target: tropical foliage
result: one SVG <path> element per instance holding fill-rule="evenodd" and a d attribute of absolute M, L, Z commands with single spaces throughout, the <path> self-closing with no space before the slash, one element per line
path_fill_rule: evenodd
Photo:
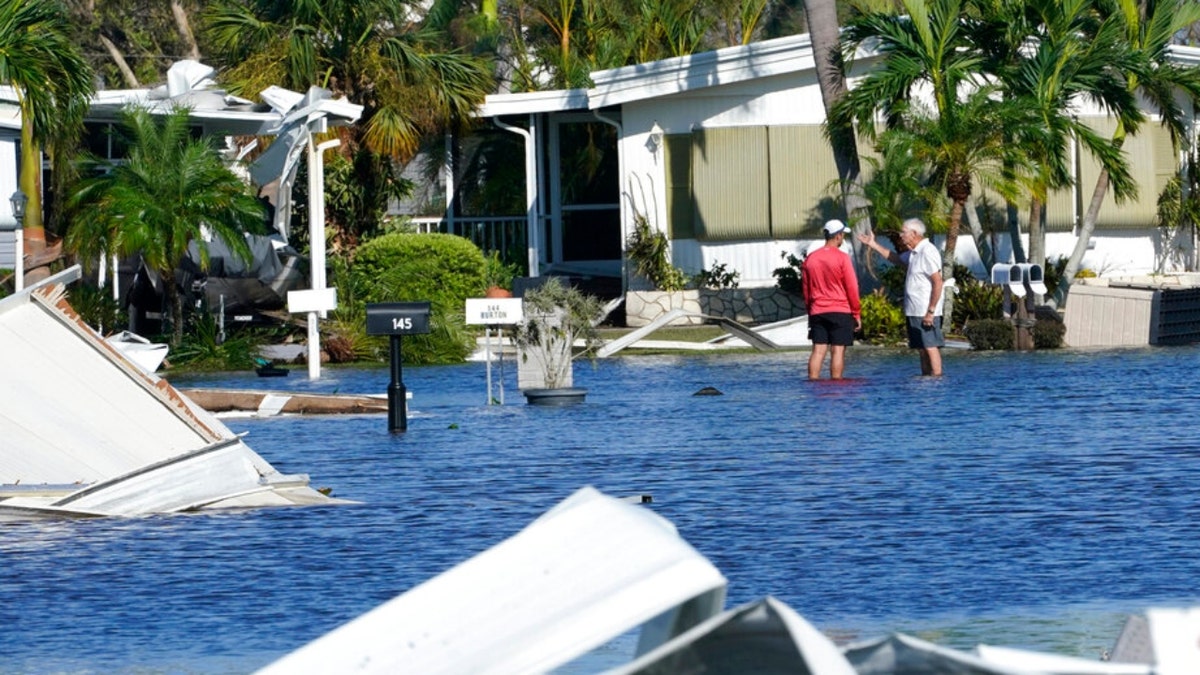
<path fill-rule="evenodd" d="M 862 333 L 863 339 L 869 343 L 884 345 L 900 345 L 906 340 L 906 319 L 901 308 L 889 299 L 884 289 L 879 288 L 862 298 L 861 307 Z"/>
<path fill-rule="evenodd" d="M 636 273 L 645 279 L 657 290 L 668 291 L 682 290 L 686 286 L 687 278 L 683 271 L 670 262 L 670 243 L 663 232 L 652 227 L 644 214 L 638 212 L 635 216 L 635 227 L 628 240 L 625 252 Z"/>
<path fill-rule="evenodd" d="M 599 320 L 602 308 L 598 299 L 564 283 L 558 277 L 552 277 L 542 285 L 523 294 L 524 320 L 513 328 L 512 338 L 526 361 L 533 363 L 540 367 L 544 388 L 556 388 L 565 386 L 575 357 L 574 346 L 577 340 L 584 340 L 584 353 L 591 353 L 601 342 L 594 324 Z"/>
<path fill-rule="evenodd" d="M 1008 167 L 1021 165 L 1026 159 L 1009 130 L 1020 130 L 1027 142 L 1040 142 L 1035 136 L 1040 130 L 1028 107 L 998 97 L 999 89 L 982 78 L 984 61 L 979 51 L 971 46 L 962 0 L 904 0 L 904 14 L 871 12 L 852 18 L 843 37 L 849 50 L 870 40 L 882 57 L 881 65 L 869 73 L 834 109 L 833 123 L 853 119 L 860 131 L 872 139 L 882 136 L 880 147 L 914 157 L 929 170 L 930 182 L 944 192 L 950 203 L 944 257 L 944 278 L 951 277 L 962 214 L 977 176 L 1005 194 L 1015 194 L 1018 188 Z M 921 104 L 918 92 L 929 90 L 931 104 Z M 874 122 L 879 114 L 888 122 L 881 130 Z"/>
<path fill-rule="evenodd" d="M 42 148 L 47 149 L 56 169 L 65 168 L 55 159 L 61 159 L 81 133 L 84 114 L 93 89 L 91 70 L 78 45 L 71 38 L 72 29 L 64 5 L 57 0 L 0 0 L 0 83 L 11 85 L 15 89 L 21 113 L 20 188 L 28 200 L 24 224 L 35 254 L 45 243 L 42 201 Z"/>
<path fill-rule="evenodd" d="M 225 167 L 220 156 L 209 140 L 192 138 L 188 110 L 179 109 L 160 117 L 142 108 L 132 108 L 121 114 L 121 131 L 129 148 L 127 160 L 117 163 L 94 158 L 84 172 L 91 177 L 82 180 L 67 202 L 73 219 L 65 241 L 66 247 L 84 261 L 94 261 L 108 255 L 139 256 L 146 266 L 161 277 L 171 325 L 171 345 L 179 345 L 183 331 L 183 309 L 175 279 L 180 264 L 193 244 L 198 250 L 201 269 L 208 268 L 207 239 L 220 237 L 234 253 L 248 260 L 251 252 L 243 234 L 265 230 L 265 213 L 259 201 L 249 193 L 246 185 Z"/>
<path fill-rule="evenodd" d="M 1125 44 L 1150 66 L 1124 75 L 1127 88 L 1151 102 L 1161 115 L 1162 124 L 1170 131 L 1173 143 L 1177 151 L 1185 145 L 1185 123 L 1187 119 L 1175 98 L 1182 93 L 1194 106 L 1200 103 L 1200 70 L 1173 62 L 1167 58 L 1168 47 L 1185 31 L 1194 31 L 1200 19 L 1200 4 L 1187 0 L 1148 0 L 1140 3 L 1130 0 L 1116 0 L 1099 4 L 1102 11 L 1120 17 L 1125 30 Z M 1080 233 L 1063 273 L 1064 282 L 1057 289 L 1054 300 L 1060 304 L 1065 302 L 1071 283 L 1081 270 L 1083 257 L 1088 248 L 1110 180 L 1107 171 L 1102 171 L 1098 178 L 1089 204 L 1080 227 Z M 1136 129 L 1129 129 L 1119 123 L 1113 135 L 1113 142 L 1120 146 L 1127 136 L 1136 133 Z"/>
<path fill-rule="evenodd" d="M 354 304 L 399 301 L 429 301 L 431 305 L 431 334 L 413 336 L 405 339 L 405 355 L 416 363 L 445 363 L 462 361 L 475 347 L 473 335 L 465 326 L 464 308 L 466 298 L 484 296 L 486 261 L 481 251 L 467 239 L 447 234 L 414 234 L 394 233 L 372 239 L 358 248 L 349 267 L 350 283 L 354 293 Z M 359 311 L 351 308 L 351 303 L 345 303 L 348 311 Z"/>
<path fill-rule="evenodd" d="M 171 349 L 169 359 L 171 366 L 198 371 L 250 370 L 256 366 L 259 349 L 266 340 L 266 335 L 252 330 L 243 330 L 232 336 L 223 335 L 217 318 L 209 312 L 199 312 L 190 315 L 184 339 Z"/>
<path fill-rule="evenodd" d="M 403 184 L 395 170 L 395 161 L 412 158 L 424 137 L 452 128 L 463 128 L 484 96 L 493 90 L 492 72 L 484 59 L 445 47 L 444 35 L 414 20 L 414 4 L 405 0 L 331 0 L 324 2 L 279 3 L 272 0 L 221 0 L 210 5 L 204 15 L 206 40 L 232 92 L 252 95 L 273 84 L 301 92 L 318 85 L 365 107 L 359 124 L 339 130 L 343 143 L 339 150 L 345 157 L 364 200 L 329 224 L 336 230 L 333 245 L 350 247 L 377 230 L 389 199 L 401 195 Z"/>
<path fill-rule="evenodd" d="M 903 0 L 896 9 L 885 6 L 860 9 L 847 23 L 842 42 L 845 54 L 868 44 L 880 60 L 832 111 L 830 124 L 853 122 L 859 132 L 874 140 L 885 171 L 896 162 L 912 165 L 913 181 L 940 189 L 947 199 L 944 275 L 950 277 L 962 215 L 981 186 L 1009 202 L 1029 204 L 1030 259 L 1043 264 L 1045 255 L 1042 218 L 1048 194 L 1071 183 L 1075 146 L 1095 160 L 1102 171 L 1072 259 L 1077 269 L 1105 193 L 1111 188 L 1119 202 L 1137 194 L 1121 141 L 1138 130 L 1144 118 L 1135 94 L 1152 104 L 1176 139 L 1180 136 L 1179 94 L 1197 101 L 1196 71 L 1167 62 L 1165 49 L 1184 26 L 1200 18 L 1195 4 L 1179 0 L 1139 3 L 1111 0 Z M 1087 101 L 1111 113 L 1118 121 L 1117 134 L 1104 138 L 1074 116 L 1076 105 Z M 875 211 L 886 218 L 900 198 L 916 196 L 913 186 L 893 176 L 871 198 Z M 1019 260 L 1027 259 L 1015 228 L 1012 245 Z"/>

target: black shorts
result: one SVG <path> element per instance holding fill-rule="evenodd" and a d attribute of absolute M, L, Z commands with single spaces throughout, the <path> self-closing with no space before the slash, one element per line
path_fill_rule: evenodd
<path fill-rule="evenodd" d="M 825 313 L 808 316 L 809 338 L 815 344 L 826 344 L 844 346 L 852 346 L 855 327 L 855 323 L 852 313 Z"/>

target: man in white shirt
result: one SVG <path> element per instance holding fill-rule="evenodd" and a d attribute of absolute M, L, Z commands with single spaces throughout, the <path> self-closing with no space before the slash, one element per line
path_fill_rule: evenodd
<path fill-rule="evenodd" d="M 926 229 L 922 220 L 914 218 L 905 221 L 900 232 L 900 240 L 908 250 L 901 255 L 876 243 L 874 232 L 860 235 L 858 239 L 893 264 L 905 265 L 907 269 L 905 285 L 904 309 L 908 324 L 907 332 L 909 347 L 919 350 L 922 375 L 940 376 L 942 372 L 942 361 L 940 349 L 945 343 L 942 329 L 943 317 L 943 295 L 942 258 L 936 246 L 925 237 Z"/>

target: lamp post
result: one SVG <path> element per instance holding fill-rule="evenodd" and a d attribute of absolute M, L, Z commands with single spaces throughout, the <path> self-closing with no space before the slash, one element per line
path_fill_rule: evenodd
<path fill-rule="evenodd" d="M 14 263 L 15 273 L 15 291 L 22 291 L 24 286 L 23 253 L 23 225 L 28 198 L 19 188 L 10 197 L 11 208 L 15 223 L 14 232 L 14 243 L 15 259 Z"/>

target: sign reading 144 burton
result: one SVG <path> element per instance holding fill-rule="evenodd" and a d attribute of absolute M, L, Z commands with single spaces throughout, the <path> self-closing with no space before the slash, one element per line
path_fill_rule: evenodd
<path fill-rule="evenodd" d="M 367 303 L 367 334 L 372 335 L 413 335 L 430 333 L 430 301 L 420 302 Z"/>

